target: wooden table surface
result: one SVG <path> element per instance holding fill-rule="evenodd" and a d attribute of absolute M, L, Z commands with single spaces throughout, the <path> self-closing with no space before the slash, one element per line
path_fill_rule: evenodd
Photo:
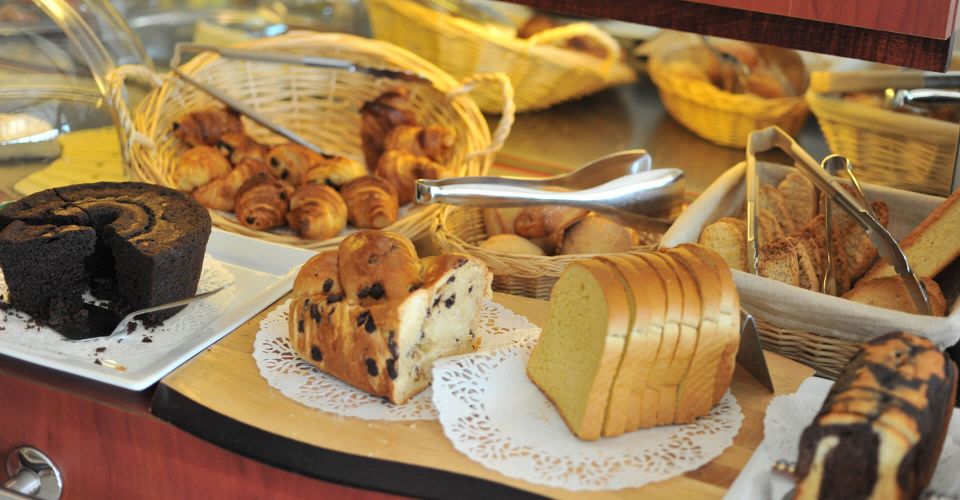
<path fill-rule="evenodd" d="M 193 412 L 194 425 L 200 419 L 217 419 L 216 415 L 225 415 L 232 421 L 261 431 L 284 442 L 303 444 L 350 455 L 450 472 L 506 485 L 523 491 L 556 498 L 573 497 L 636 497 L 717 498 L 723 495 L 762 439 L 764 409 L 774 395 L 739 367 L 734 378 L 732 389 L 744 413 L 744 421 L 733 446 L 706 466 L 670 480 L 635 489 L 595 493 L 587 495 L 541 486 L 510 478 L 483 467 L 455 450 L 445 437 L 438 421 L 395 422 L 371 421 L 341 417 L 306 407 L 287 398 L 267 384 L 260 374 L 251 354 L 253 342 L 260 322 L 274 305 L 163 379 L 154 400 L 153 411 L 163 418 L 169 409 L 161 394 L 174 393 L 194 403 L 204 410 L 200 413 Z M 766 355 L 778 394 L 793 393 L 802 381 L 813 374 L 812 369 L 772 353 Z M 546 320 L 547 302 L 500 294 L 495 294 L 495 300 L 540 325 Z M 221 424 L 215 421 L 188 430 L 204 438 L 243 453 L 244 435 L 224 435 Z M 457 494 L 476 496 L 478 490 L 456 491 L 456 482 L 438 495 Z M 326 469 L 332 479 L 342 478 L 336 470 Z M 395 484 L 397 492 L 409 491 L 404 484 Z M 298 469 L 297 465 L 285 461 L 284 466 Z M 378 488 L 391 490 L 390 485 L 377 484 Z M 203 428 L 217 435 L 205 437 Z M 257 457 L 269 462 L 271 457 Z"/>

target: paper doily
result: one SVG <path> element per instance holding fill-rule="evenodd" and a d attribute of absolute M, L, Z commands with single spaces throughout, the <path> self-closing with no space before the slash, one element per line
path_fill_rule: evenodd
<path fill-rule="evenodd" d="M 793 462 L 797 460 L 799 453 L 799 445 L 802 432 L 813 421 L 825 401 L 828 388 L 821 394 L 794 394 L 775 397 L 769 404 L 764 421 L 764 450 L 773 461 L 783 459 Z M 950 423 L 939 462 L 928 489 L 941 494 L 957 495 L 960 491 L 956 471 L 960 469 L 960 424 L 957 418 L 953 418 Z"/>
<path fill-rule="evenodd" d="M 272 311 L 262 322 L 254 343 L 253 355 L 262 377 L 273 387 L 289 398 L 306 406 L 347 417 L 354 417 L 369 420 L 430 420 L 438 418 L 432 402 L 432 389 L 428 388 L 402 405 L 395 405 L 386 400 L 355 388 L 317 369 L 302 359 L 293 349 L 288 340 L 288 300 Z M 489 300 L 485 300 L 481 308 L 479 326 L 476 333 L 481 350 L 507 345 L 519 345 L 536 338 L 540 329 L 525 318 Z"/>
<path fill-rule="evenodd" d="M 155 358 L 157 352 L 168 350 L 198 332 L 227 309 L 235 294 L 234 288 L 228 288 L 211 297 L 189 305 L 158 327 L 146 328 L 138 321 L 136 330 L 121 338 L 101 337 L 78 341 L 68 340 L 52 329 L 38 325 L 25 313 L 11 309 L 0 312 L 0 341 L 14 345 L 33 352 L 64 359 L 86 359 L 90 361 L 113 362 L 128 369 L 135 369 L 142 360 Z M 207 255 L 204 261 L 198 288 L 200 293 L 233 283 L 233 276 L 223 264 Z M 0 272 L 0 294 L 7 295 L 7 286 Z M 90 302 L 97 302 L 88 293 L 84 300 Z"/>
<path fill-rule="evenodd" d="M 743 418 L 735 398 L 728 392 L 710 414 L 691 424 L 660 427 L 632 432 L 615 438 L 605 438 L 592 442 L 581 441 L 571 433 L 553 406 L 524 373 L 532 342 L 522 347 L 513 347 L 442 360 L 434 366 L 434 400 L 444 432 L 456 448 L 473 460 L 502 474 L 529 482 L 576 491 L 589 490 L 615 490 L 667 479 L 702 466 L 720 454 L 732 444 Z"/>

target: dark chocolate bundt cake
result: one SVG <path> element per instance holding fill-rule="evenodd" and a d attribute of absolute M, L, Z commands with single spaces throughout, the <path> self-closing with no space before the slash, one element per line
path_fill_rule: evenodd
<path fill-rule="evenodd" d="M 27 312 L 37 321 L 73 338 L 89 336 L 88 312 L 80 296 L 88 287 L 96 298 L 108 301 L 110 308 L 122 313 L 187 297 L 196 294 L 206 245 L 211 229 L 211 220 L 206 210 L 186 194 L 164 187 L 140 183 L 96 183 L 69 186 L 42 191 L 0 209 L 0 263 L 9 291 L 7 300 L 14 308 Z M 156 325 L 177 312 L 173 309 L 139 317 L 148 325 Z"/>

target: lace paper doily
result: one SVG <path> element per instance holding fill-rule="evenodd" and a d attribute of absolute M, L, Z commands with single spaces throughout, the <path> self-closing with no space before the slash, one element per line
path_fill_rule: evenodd
<path fill-rule="evenodd" d="M 166 351 L 198 332 L 227 309 L 235 294 L 234 288 L 229 288 L 205 300 L 191 304 L 158 327 L 146 328 L 137 321 L 137 329 L 123 338 L 112 338 L 103 337 L 77 341 L 68 340 L 50 328 L 39 326 L 25 313 L 10 309 L 0 312 L 0 323 L 4 329 L 0 333 L 0 342 L 12 344 L 33 352 L 56 358 L 88 360 L 92 363 L 98 361 L 111 361 L 127 369 L 136 369 L 139 363 L 156 358 L 158 352 Z M 207 255 L 204 261 L 198 288 L 200 293 L 233 283 L 233 276 L 223 264 Z M 7 295 L 7 287 L 0 272 L 0 294 Z M 88 293 L 83 300 L 89 302 L 97 302 Z"/>
<path fill-rule="evenodd" d="M 689 425 L 660 427 L 632 432 L 616 438 L 605 438 L 592 442 L 581 441 L 571 433 L 553 406 L 524 373 L 532 343 L 524 345 L 441 360 L 434 367 L 434 399 L 445 434 L 457 449 L 475 461 L 502 474 L 529 482 L 576 491 L 621 489 L 663 480 L 700 467 L 716 457 L 732 444 L 742 422 L 742 414 L 735 398 L 728 392 L 710 414 Z"/>
<path fill-rule="evenodd" d="M 262 322 L 254 343 L 253 355 L 262 377 L 273 387 L 289 398 L 309 407 L 343 416 L 372 420 L 432 420 L 438 417 L 432 402 L 432 389 L 428 388 L 402 405 L 395 405 L 386 400 L 355 388 L 317 369 L 302 359 L 291 347 L 288 340 L 288 316 L 289 300 L 270 312 Z M 489 300 L 485 300 L 480 311 L 480 323 L 477 333 L 481 350 L 507 345 L 520 345 L 538 336 L 540 329 L 525 318 Z"/>
<path fill-rule="evenodd" d="M 799 454 L 799 443 L 802 432 L 814 420 L 825 399 L 830 386 L 826 385 L 821 393 L 798 393 L 776 397 L 769 404 L 764 421 L 764 450 L 772 461 L 784 459 L 794 462 Z M 960 426 L 957 418 L 952 418 L 950 424 L 937 468 L 927 489 L 942 494 L 957 495 L 960 491 L 956 471 L 960 469 Z"/>

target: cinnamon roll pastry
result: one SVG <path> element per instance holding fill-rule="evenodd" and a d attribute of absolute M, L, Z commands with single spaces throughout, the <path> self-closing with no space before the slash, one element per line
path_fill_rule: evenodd
<path fill-rule="evenodd" d="M 206 145 L 215 146 L 223 135 L 230 134 L 243 133 L 243 125 L 238 115 L 226 108 L 219 108 L 193 112 L 180 117 L 172 125 L 174 135 L 190 146 Z"/>
<path fill-rule="evenodd" d="M 384 142 L 384 150 L 403 150 L 419 156 L 425 156 L 436 162 L 444 163 L 448 160 L 454 144 L 455 137 L 453 131 L 443 126 L 433 125 L 426 127 L 404 125 L 393 128 L 387 136 Z"/>
<path fill-rule="evenodd" d="M 216 148 L 209 146 L 195 146 L 184 153 L 171 173 L 171 178 L 178 189 L 185 191 L 191 191 L 195 188 L 206 184 L 230 172 L 231 167 L 229 162 Z"/>
<path fill-rule="evenodd" d="M 238 165 L 246 160 L 252 160 L 263 163 L 267 161 L 267 155 L 270 149 L 268 146 L 259 143 L 249 136 L 241 133 L 232 133 L 221 136 L 216 146 L 224 156 L 228 158 L 233 165 Z"/>
<path fill-rule="evenodd" d="M 402 86 L 389 89 L 372 101 L 365 102 L 360 110 L 361 116 L 361 141 L 367 168 L 371 170 L 375 169 L 379 163 L 379 159 L 384 151 L 384 141 L 388 133 L 395 127 L 402 125 L 416 125 L 416 116 L 412 109 L 408 90 Z"/>
<path fill-rule="evenodd" d="M 343 186 L 340 192 L 348 208 L 348 220 L 352 226 L 362 229 L 381 229 L 392 225 L 398 218 L 399 201 L 395 187 L 388 181 L 381 177 L 367 175 L 356 179 Z"/>
<path fill-rule="evenodd" d="M 367 171 L 365 167 L 355 160 L 341 156 L 337 156 L 319 155 L 315 162 L 311 165 L 301 181 L 302 184 L 325 184 L 337 189 L 355 179 L 367 175 Z"/>
<path fill-rule="evenodd" d="M 324 240 L 337 235 L 345 228 L 347 221 L 347 207 L 339 193 L 329 186 L 318 184 L 306 184 L 297 188 L 290 199 L 290 211 L 287 216 L 287 220 L 291 228 L 302 238 L 317 240 Z"/>
<path fill-rule="evenodd" d="M 245 181 L 237 191 L 235 202 L 235 211 L 239 222 L 244 226 L 259 230 L 266 230 L 283 225 L 286 221 L 290 199 L 293 189 L 291 185 L 266 173 L 259 173 Z"/>
<path fill-rule="evenodd" d="M 385 178 L 396 188 L 400 205 L 412 202 L 415 194 L 415 180 L 420 179 L 436 179 L 443 178 L 449 175 L 445 167 L 423 156 L 418 156 L 405 151 L 393 150 L 385 152 L 381 157 L 375 175 Z"/>
<path fill-rule="evenodd" d="M 301 183 L 306 172 L 320 159 L 319 155 L 300 145 L 292 143 L 285 143 L 271 148 L 267 155 L 267 162 L 276 177 L 298 187 Z"/>
<path fill-rule="evenodd" d="M 272 171 L 262 163 L 251 159 L 246 159 L 227 174 L 195 189 L 192 193 L 193 198 L 206 207 L 224 211 L 233 211 L 238 189 L 249 179 L 255 175 L 262 173 L 272 177 Z"/>

